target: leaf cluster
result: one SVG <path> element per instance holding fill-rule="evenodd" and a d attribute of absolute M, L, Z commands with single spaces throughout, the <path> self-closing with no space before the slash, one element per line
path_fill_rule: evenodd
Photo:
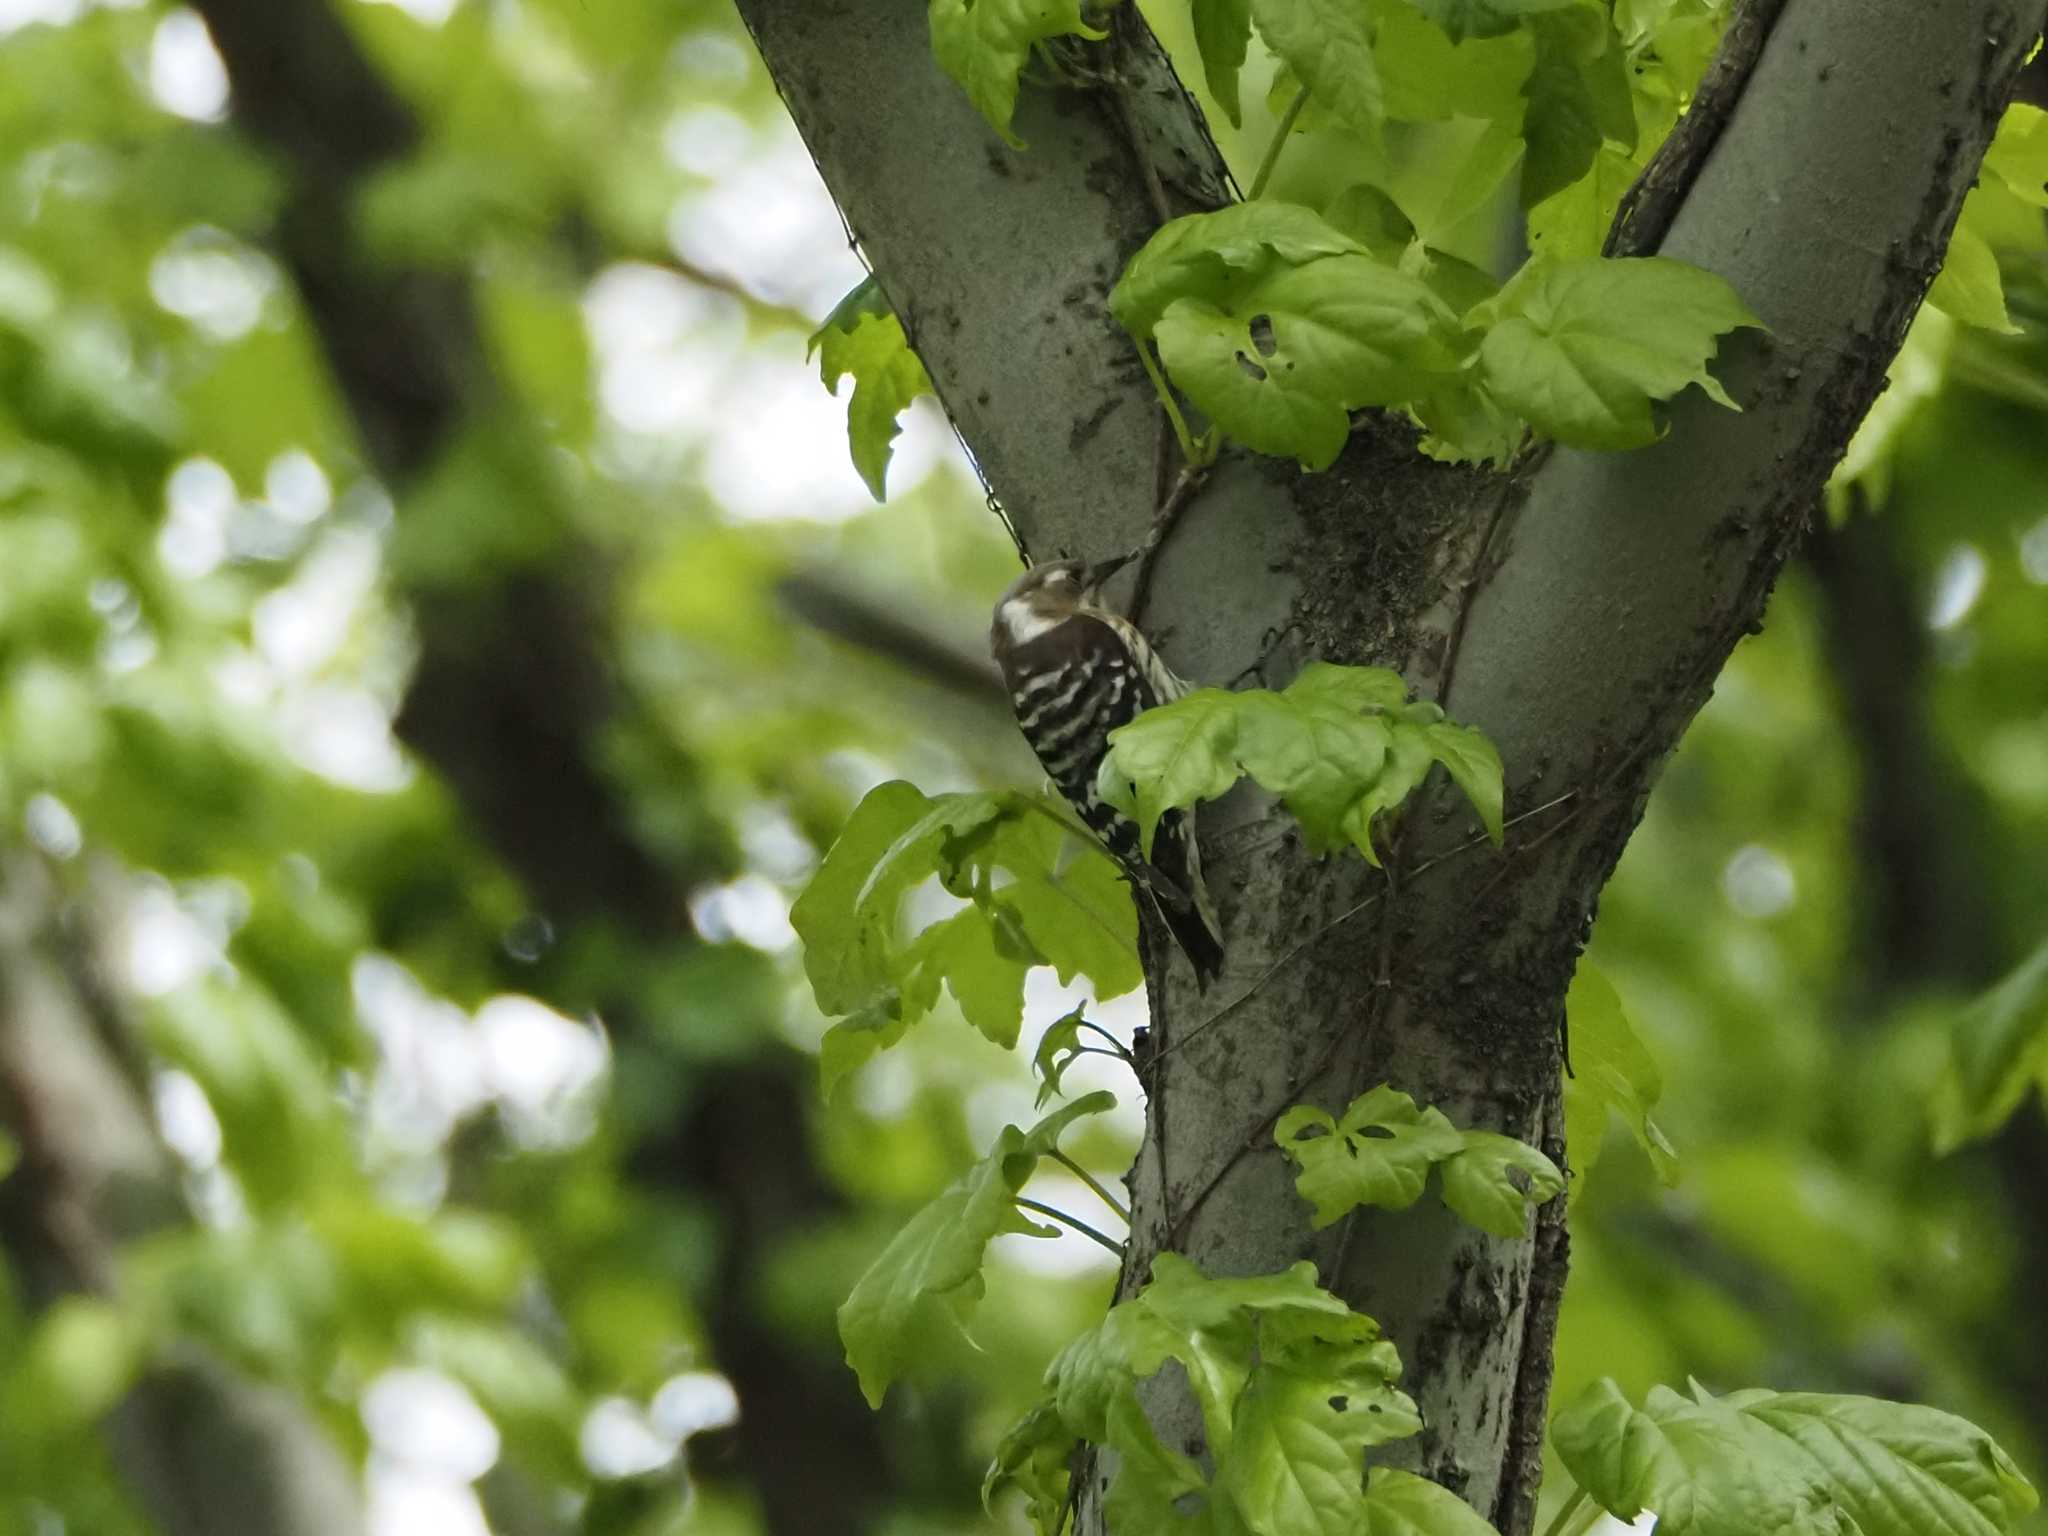
<path fill-rule="evenodd" d="M 1098 777 L 1098 794 L 1137 821 L 1147 853 L 1161 815 L 1222 796 L 1244 775 L 1281 799 L 1314 853 L 1350 845 L 1377 867 L 1374 832 L 1380 816 L 1398 807 L 1439 763 L 1464 793 L 1496 844 L 1502 836 L 1503 782 L 1499 754 L 1478 730 L 1448 721 L 1435 704 L 1408 701 L 1405 682 L 1391 670 L 1313 662 L 1282 691 L 1203 688 L 1147 711 L 1114 732 Z"/>
<path fill-rule="evenodd" d="M 981 1034 L 1004 1048 L 1015 1046 L 1022 1024 L 1024 979 L 1031 967 L 1050 964 L 1064 983 L 1085 973 L 1101 998 L 1118 996 L 1139 985 L 1135 913 L 1114 864 L 1096 842 L 1047 799 L 1010 792 L 974 792 L 927 797 L 907 782 L 892 779 L 863 797 L 790 914 L 804 947 L 804 967 L 820 1010 L 841 1020 L 826 1035 L 820 1059 L 827 1091 L 876 1052 L 894 1044 L 936 1005 L 942 985 Z M 903 916 L 908 896 L 928 881 L 964 906 L 909 933 Z"/>
<path fill-rule="evenodd" d="M 1418 1200 L 1431 1169 L 1440 1170 L 1442 1199 L 1461 1218 L 1496 1236 L 1513 1239 L 1525 1235 L 1527 1207 L 1555 1198 L 1565 1187 L 1564 1174 L 1539 1150 L 1496 1132 L 1459 1129 L 1435 1106 L 1418 1106 L 1410 1095 L 1383 1084 L 1356 1098 L 1338 1118 L 1315 1106 L 1299 1105 L 1286 1111 L 1275 1125 L 1274 1142 L 1299 1167 L 1296 1189 L 1314 1207 L 1313 1226 L 1325 1228 L 1363 1204 L 1400 1211 Z"/>

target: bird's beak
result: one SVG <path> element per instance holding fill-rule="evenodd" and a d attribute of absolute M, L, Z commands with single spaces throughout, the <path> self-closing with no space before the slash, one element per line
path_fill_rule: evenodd
<path fill-rule="evenodd" d="M 1105 582 L 1134 558 L 1137 551 L 1133 550 L 1097 563 L 1088 568 L 1085 586 L 1090 590 L 1098 589 Z"/>

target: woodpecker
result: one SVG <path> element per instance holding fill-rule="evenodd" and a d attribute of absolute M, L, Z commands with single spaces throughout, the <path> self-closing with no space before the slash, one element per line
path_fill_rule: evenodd
<path fill-rule="evenodd" d="M 1152 903 L 1205 986 L 1219 972 L 1222 958 L 1220 927 L 1204 885 L 1191 812 L 1168 811 L 1157 825 L 1150 862 L 1142 856 L 1138 825 L 1097 796 L 1097 771 L 1109 748 L 1108 734 L 1156 703 L 1172 702 L 1191 689 L 1164 664 L 1136 627 L 1101 603 L 1099 585 L 1130 557 L 1093 564 L 1068 559 L 1034 565 L 1014 582 L 995 607 L 990 643 L 1022 731 L 1052 781 Z"/>

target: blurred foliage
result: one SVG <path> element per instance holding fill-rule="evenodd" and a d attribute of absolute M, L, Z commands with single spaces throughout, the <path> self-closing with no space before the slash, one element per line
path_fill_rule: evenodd
<path fill-rule="evenodd" d="M 190 13 L 156 3 L 0 5 L 0 870 L 10 906 L 32 898 L 79 994 L 121 1041 L 191 1214 L 124 1245 L 105 1294 L 44 1295 L 15 1251 L 0 1296 L 0 1533 L 149 1530 L 101 1427 L 140 1374 L 197 1346 L 293 1393 L 369 1476 L 383 1529 L 443 1529 L 402 1496 L 427 1483 L 505 1531 L 757 1531 L 759 1495 L 734 1471 L 711 1341 L 729 1232 L 704 1171 L 669 1153 L 694 1087 L 822 1036 L 787 911 L 860 794 L 895 776 L 935 794 L 1033 782 L 1004 714 L 796 622 L 777 596 L 790 572 L 819 569 L 970 652 L 1014 558 L 925 405 L 895 445 L 891 503 L 872 510 L 804 341 L 860 273 L 729 7 L 704 1 L 347 4 L 346 23 L 424 124 L 418 153 L 367 188 L 356 221 L 369 253 L 459 273 L 474 285 L 503 399 L 414 486 L 378 483 L 272 240 L 288 190 L 283 169 L 232 131 L 213 59 Z M 1907 594 L 1927 665 L 1895 680 L 1926 749 L 1954 770 L 1947 800 L 1869 806 L 1889 751 L 1854 714 L 1829 634 L 1841 593 L 1795 569 L 1668 773 L 1603 905 L 1593 953 L 1655 1061 L 1616 1064 L 1607 1154 L 1578 1188 L 1558 1372 L 1560 1401 L 1609 1376 L 1634 1400 L 1658 1381 L 1900 1394 L 1972 1416 L 2037 1473 L 2048 1450 L 2048 1253 L 2010 1130 L 1937 1158 L 1929 1119 L 1960 1023 L 2040 1024 L 1970 1003 L 2048 935 L 2048 281 L 2017 169 L 1973 226 L 1998 267 L 2009 336 L 1922 319 L 1911 388 L 1859 444 L 1838 535 L 1877 547 Z M 635 838 L 673 869 L 701 944 L 672 910 L 637 930 L 538 910 L 450 789 L 398 745 L 391 730 L 430 622 L 511 565 L 571 566 L 602 592 L 600 646 L 621 685 L 599 764 Z M 1019 1048 L 1005 1053 L 935 997 L 935 1019 L 775 1134 L 802 1149 L 831 1197 L 799 1231 L 777 1232 L 748 1314 L 794 1348 L 837 1360 L 833 1313 L 907 1220 L 1029 1110 L 1037 1038 L 1092 991 L 1028 983 Z M 920 1348 L 881 1422 L 900 1531 L 1017 1530 L 1020 1510 L 974 1511 L 961 1476 L 1031 1404 L 1052 1351 L 1101 1317 L 1110 1271 L 1085 1241 L 996 1237 L 970 1335 Z M 1904 975 L 1872 918 L 1894 873 L 1873 851 L 1873 815 L 1966 862 L 1973 907 L 1949 912 L 1984 967 Z M 1369 151 L 1408 226 L 1485 279 L 1502 266 L 1500 207 L 1423 193 L 1486 149 L 1456 122 L 1417 123 Z M 1325 206 L 1369 152 L 1338 125 L 1306 122 L 1275 190 Z M 1713 35 L 1701 6 L 1630 3 L 1674 78 L 1693 78 Z M 1252 46 L 1238 131 L 1211 111 L 1241 175 L 1268 141 L 1273 60 Z M 1126 1165 L 1138 1126 L 1132 1095 L 1063 1146 L 1106 1183 Z M 26 1191 L 34 1127 L 11 1120 L 0 1143 L 0 1197 Z M 1595 215 L 1549 203 L 1531 210 L 1531 237 L 1564 240 Z M 1191 82 L 1205 78 L 1186 12 L 1158 17 Z M 1121 1066 L 1079 1058 L 1066 1090 L 1124 1086 Z M 1086 1186 L 1048 1168 L 1031 1190 L 1078 1208 Z M 1677 1149 L 1675 1187 L 1628 1140 L 1662 1151 Z M 1129 1036 L 1129 1006 L 1088 1015 Z"/>

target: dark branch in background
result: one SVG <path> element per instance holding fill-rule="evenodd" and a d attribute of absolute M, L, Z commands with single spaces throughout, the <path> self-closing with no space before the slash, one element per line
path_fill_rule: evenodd
<path fill-rule="evenodd" d="M 398 727 L 442 777 L 557 926 L 601 920 L 653 944 L 689 945 L 688 892 L 723 869 L 673 867 L 636 837 L 618 792 L 597 770 L 607 738 L 625 718 L 605 641 L 603 589 L 594 552 L 566 547 L 516 580 L 414 594 L 422 655 Z M 348 214 L 367 179 L 409 152 L 418 131 L 323 0 L 198 0 L 228 70 L 237 122 L 286 161 L 296 189 L 276 242 L 304 297 L 375 465 L 401 495 L 441 458 L 467 423 L 505 407 L 481 360 L 474 298 L 463 275 L 375 265 L 360 253 Z M 789 1338 L 754 1315 L 774 1246 L 790 1228 L 829 1220 L 837 1200 L 800 1134 L 813 1070 L 797 1053 L 771 1049 L 751 1064 L 693 1069 L 670 1136 L 635 1153 L 634 1170 L 664 1178 L 719 1213 L 726 1245 L 710 1322 L 718 1365 L 733 1378 L 741 1403 L 737 1461 L 776 1536 L 810 1536 L 823 1509 L 845 1530 L 859 1530 L 900 1496 L 879 1431 L 834 1351 Z M 649 1039 L 629 991 L 590 998 L 624 1043 Z M 713 1168 L 691 1153 L 707 1116 L 724 1125 L 731 1165 Z M 791 1192 L 781 1219 L 767 1220 L 754 1204 L 759 1188 Z"/>
<path fill-rule="evenodd" d="M 1897 508 L 1870 514 L 1860 511 L 1842 528 L 1818 527 L 1803 550 L 1819 596 L 1823 637 L 1860 776 L 1856 833 L 1862 978 L 1845 1001 L 1850 1026 L 1920 993 L 1970 994 L 1994 984 L 2019 957 L 2000 923 L 1990 851 L 1997 843 L 1993 814 L 1932 726 L 1928 713 L 1932 680 L 1924 600 L 1898 548 Z M 2041 1175 L 2048 1166 L 2048 1124 L 2037 1096 L 2030 1096 L 1987 1149 L 1957 1155 L 1988 1158 L 1998 1166 L 2015 1243 L 2011 1283 L 2024 1300 L 1977 1340 L 1986 1374 L 2006 1387 L 2038 1436 L 2048 1441 L 2048 1203 L 2041 1198 Z"/>
<path fill-rule="evenodd" d="M 125 1243 L 190 1221 L 174 1167 L 156 1135 L 145 1098 L 95 1015 L 98 979 L 86 973 L 87 946 L 57 935 L 53 891 L 37 861 L 13 856 L 0 871 L 0 1118 L 19 1149 L 20 1163 L 0 1184 L 0 1241 L 31 1305 L 41 1309 L 66 1296 L 116 1297 L 118 1252 Z M 361 1536 L 363 1523 L 354 1470 L 291 1394 L 250 1380 L 198 1347 L 184 1343 L 171 1356 L 155 1358 L 113 1411 L 106 1426 L 114 1465 L 128 1489 L 164 1536 L 239 1536 L 255 1530 L 281 1536 Z"/>
<path fill-rule="evenodd" d="M 920 625 L 907 621 L 880 601 L 842 581 L 814 571 L 798 571 L 780 580 L 775 590 L 783 606 L 794 618 L 918 677 L 981 704 L 990 705 L 1008 718 L 1009 707 L 999 676 L 983 648 L 966 649 Z"/>

